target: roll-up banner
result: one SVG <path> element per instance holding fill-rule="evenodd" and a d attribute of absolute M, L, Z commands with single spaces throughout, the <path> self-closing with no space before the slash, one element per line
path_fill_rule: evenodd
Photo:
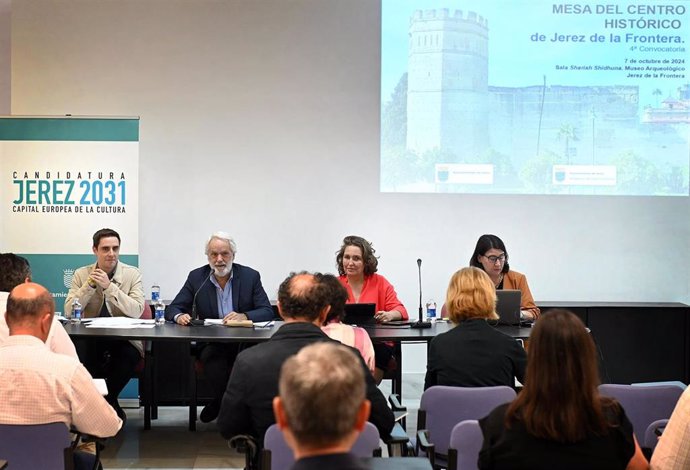
<path fill-rule="evenodd" d="M 121 235 L 121 261 L 138 266 L 138 212 L 139 118 L 95 117 L 29 117 L 7 116 L 0 118 L 0 212 L 0 251 L 16 253 L 27 258 L 31 264 L 34 281 L 46 286 L 56 298 L 56 310 L 61 311 L 75 269 L 96 261 L 92 252 L 92 234 L 102 228 L 112 228 Z"/>

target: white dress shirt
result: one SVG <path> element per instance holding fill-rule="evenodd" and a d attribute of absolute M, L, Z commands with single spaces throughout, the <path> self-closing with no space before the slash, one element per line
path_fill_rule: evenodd
<path fill-rule="evenodd" d="M 50 351 L 40 339 L 30 335 L 11 335 L 0 347 L 0 424 L 43 424 L 62 421 L 68 427 L 74 427 L 80 432 L 99 437 L 109 437 L 115 435 L 122 425 L 122 421 L 96 388 L 89 373 L 76 359 Z"/>

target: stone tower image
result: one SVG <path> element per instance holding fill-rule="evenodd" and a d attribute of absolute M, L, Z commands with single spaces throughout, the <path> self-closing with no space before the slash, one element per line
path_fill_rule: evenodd
<path fill-rule="evenodd" d="M 454 153 L 456 161 L 465 161 L 484 151 L 489 146 L 488 129 L 488 110 L 489 104 L 488 81 L 488 21 L 474 12 L 464 13 L 460 10 L 439 9 L 435 10 L 415 11 L 410 19 L 409 35 L 407 108 L 407 148 L 414 151 L 421 152 L 437 148 Z"/>

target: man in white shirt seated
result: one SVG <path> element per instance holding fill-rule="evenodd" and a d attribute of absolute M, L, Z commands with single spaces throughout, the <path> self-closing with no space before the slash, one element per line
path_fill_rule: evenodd
<path fill-rule="evenodd" d="M 5 310 L 7 299 L 11 290 L 18 285 L 27 282 L 31 282 L 31 270 L 28 260 L 12 253 L 0 253 L 0 344 L 4 343 L 9 336 L 9 329 L 5 320 Z M 48 338 L 45 343 L 53 352 L 70 356 L 77 359 L 78 357 L 73 343 L 62 326 L 60 325 L 58 320 L 54 317 L 53 325 L 50 330 Z"/>
<path fill-rule="evenodd" d="M 5 316 L 10 335 L 0 346 L 0 423 L 22 425 L 62 422 L 69 428 L 74 428 L 83 433 L 99 437 L 109 437 L 115 435 L 122 426 L 122 422 L 113 409 L 95 387 L 92 378 L 84 367 L 77 359 L 50 351 L 44 344 L 53 325 L 54 303 L 52 296 L 44 287 L 34 283 L 22 283 L 13 289 L 8 298 Z"/>

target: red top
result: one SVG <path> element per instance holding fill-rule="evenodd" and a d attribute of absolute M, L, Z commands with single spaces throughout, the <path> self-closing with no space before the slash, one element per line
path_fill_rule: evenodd
<path fill-rule="evenodd" d="M 387 311 L 396 310 L 400 312 L 402 316 L 402 320 L 408 320 L 408 312 L 398 298 L 394 288 L 384 277 L 375 273 L 365 277 L 360 298 L 355 302 L 354 296 L 347 279 L 345 275 L 339 276 L 340 281 L 346 289 L 348 293 L 348 303 L 376 303 L 376 311 Z"/>

